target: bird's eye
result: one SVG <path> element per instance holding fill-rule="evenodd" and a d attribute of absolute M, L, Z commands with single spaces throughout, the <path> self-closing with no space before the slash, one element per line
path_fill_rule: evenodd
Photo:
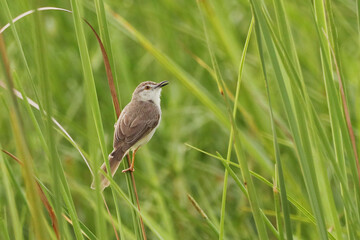
<path fill-rule="evenodd" d="M 146 86 L 145 89 L 148 90 L 150 89 L 150 86 Z"/>

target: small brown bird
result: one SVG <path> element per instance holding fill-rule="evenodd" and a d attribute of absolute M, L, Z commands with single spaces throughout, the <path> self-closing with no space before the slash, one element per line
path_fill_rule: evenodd
<path fill-rule="evenodd" d="M 113 149 L 109 156 L 109 163 L 112 176 L 114 175 L 118 168 L 122 159 L 127 155 L 129 151 L 132 151 L 132 162 L 130 167 L 121 172 L 134 171 L 134 166 L 135 154 L 138 149 L 149 141 L 152 137 L 161 120 L 161 112 L 160 101 L 161 89 L 168 84 L 168 80 L 158 83 L 148 81 L 140 83 L 133 93 L 131 101 L 122 111 L 115 126 Z M 111 184 L 105 176 L 101 175 L 100 185 L 102 190 Z M 107 172 L 105 163 L 100 167 L 103 171 Z M 90 188 L 95 189 L 94 180 Z"/>

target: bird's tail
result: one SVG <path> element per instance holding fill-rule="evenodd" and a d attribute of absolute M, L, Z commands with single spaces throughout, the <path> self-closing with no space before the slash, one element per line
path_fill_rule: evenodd
<path fill-rule="evenodd" d="M 118 168 L 121 162 L 124 155 L 124 152 L 119 149 L 114 149 L 110 155 L 109 156 L 109 163 L 112 176 L 114 176 L 114 175 Z M 108 179 L 102 174 L 101 173 L 100 179 L 100 183 L 101 191 L 102 191 L 107 187 L 111 184 L 110 183 Z M 101 167 L 101 168 L 106 174 L 107 172 L 105 161 Z M 92 189 L 95 189 L 95 180 L 93 179 L 91 186 Z"/>

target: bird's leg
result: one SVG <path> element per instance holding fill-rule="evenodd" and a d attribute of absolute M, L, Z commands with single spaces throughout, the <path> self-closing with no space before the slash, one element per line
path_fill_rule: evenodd
<path fill-rule="evenodd" d="M 129 171 L 133 172 L 134 170 L 135 155 L 137 150 L 139 149 L 137 148 L 133 151 L 132 158 L 132 162 L 129 168 L 123 170 L 122 172 L 126 172 Z"/>

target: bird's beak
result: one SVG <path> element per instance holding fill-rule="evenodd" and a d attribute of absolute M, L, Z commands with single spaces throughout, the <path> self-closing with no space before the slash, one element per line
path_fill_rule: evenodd
<path fill-rule="evenodd" d="M 169 82 L 167 81 L 164 81 L 160 82 L 157 86 L 156 84 L 155 88 L 161 88 L 167 85 L 168 85 Z"/>

